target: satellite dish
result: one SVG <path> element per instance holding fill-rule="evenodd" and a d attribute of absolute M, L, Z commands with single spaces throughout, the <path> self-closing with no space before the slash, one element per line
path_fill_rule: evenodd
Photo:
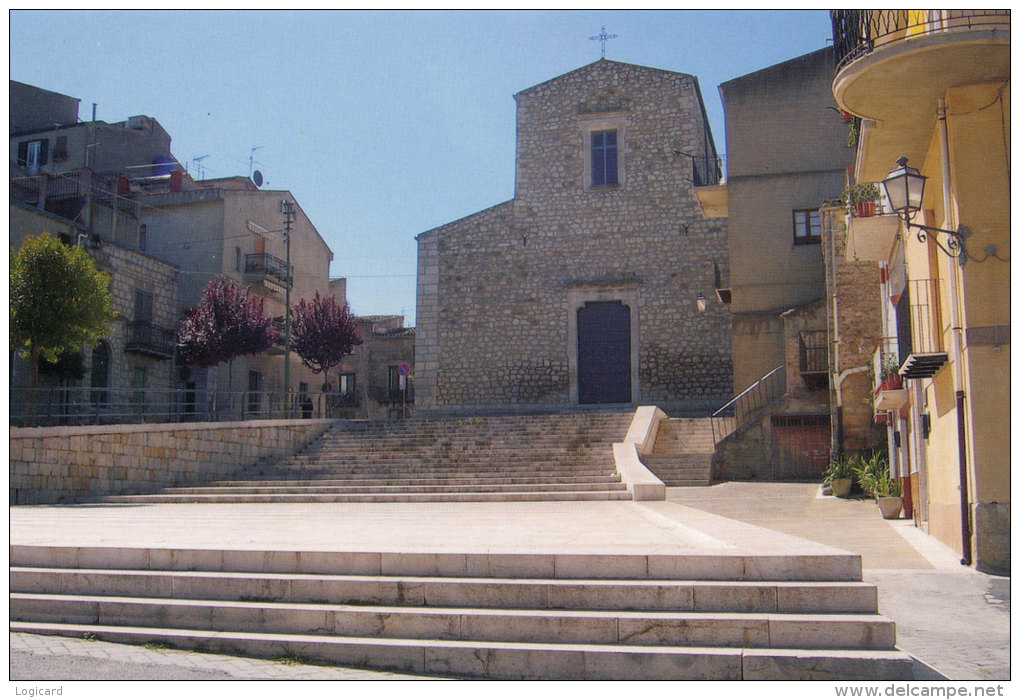
<path fill-rule="evenodd" d="M 261 187 L 263 183 L 263 175 L 259 170 L 255 170 L 253 174 L 253 180 L 256 186 Z"/>

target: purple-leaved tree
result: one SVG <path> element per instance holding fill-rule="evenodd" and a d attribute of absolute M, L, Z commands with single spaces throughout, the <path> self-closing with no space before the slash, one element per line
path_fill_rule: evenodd
<path fill-rule="evenodd" d="M 247 354 L 256 355 L 271 347 L 280 335 L 273 327 L 272 319 L 263 312 L 263 300 L 224 277 L 218 277 L 209 283 L 203 291 L 199 306 L 187 314 L 181 324 L 178 334 L 178 353 L 185 364 L 203 367 L 210 367 L 223 362 L 228 362 L 228 390 L 232 388 L 232 362 L 235 357 Z"/>
<path fill-rule="evenodd" d="M 291 330 L 291 347 L 301 358 L 303 363 L 315 373 L 324 373 L 324 382 L 328 385 L 328 370 L 340 363 L 345 355 L 350 354 L 355 346 L 363 343 L 359 332 L 357 319 L 351 314 L 348 304 L 338 305 L 334 296 L 323 298 L 318 293 L 310 303 L 303 299 L 292 309 Z"/>

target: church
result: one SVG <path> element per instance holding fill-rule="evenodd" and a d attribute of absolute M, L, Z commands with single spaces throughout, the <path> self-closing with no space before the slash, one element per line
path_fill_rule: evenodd
<path fill-rule="evenodd" d="M 576 407 L 656 405 L 675 413 L 704 414 L 733 396 L 731 315 L 714 291 L 729 287 L 726 219 L 704 218 L 692 188 L 717 183 L 722 173 L 696 76 L 603 59 L 517 93 L 515 198 L 419 235 L 415 364 L 416 408 L 431 413 L 570 410 Z"/>

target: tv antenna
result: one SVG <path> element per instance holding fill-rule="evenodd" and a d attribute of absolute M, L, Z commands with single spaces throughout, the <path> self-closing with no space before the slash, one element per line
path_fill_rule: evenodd
<path fill-rule="evenodd" d="M 251 179 L 253 174 L 254 164 L 259 161 L 255 161 L 254 156 L 255 151 L 264 147 L 260 146 L 257 147 L 252 147 L 250 151 L 249 160 L 249 179 Z"/>
<path fill-rule="evenodd" d="M 204 168 L 201 161 L 210 156 L 207 154 L 202 156 L 193 158 L 192 160 L 194 164 L 196 170 L 197 180 L 204 180 Z"/>

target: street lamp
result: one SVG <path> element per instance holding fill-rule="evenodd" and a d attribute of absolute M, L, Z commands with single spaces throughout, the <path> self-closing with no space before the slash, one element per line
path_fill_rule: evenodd
<path fill-rule="evenodd" d="M 707 307 L 707 300 L 703 293 L 699 291 L 699 292 L 696 298 L 696 303 L 698 311 L 704 313 Z"/>
<path fill-rule="evenodd" d="M 964 242 L 971 232 L 966 227 L 960 226 L 956 232 L 922 224 L 912 223 L 913 218 L 922 206 L 924 188 L 927 177 L 920 174 L 918 170 L 907 165 L 908 159 L 902 156 L 897 159 L 898 167 L 890 172 L 886 179 L 881 182 L 892 210 L 901 217 L 908 232 L 911 226 L 917 229 L 917 237 L 919 242 L 925 243 L 929 232 L 938 247 L 950 257 L 959 258 L 961 265 L 965 263 L 967 257 Z M 944 233 L 948 237 L 945 247 L 938 240 L 935 233 Z"/>

